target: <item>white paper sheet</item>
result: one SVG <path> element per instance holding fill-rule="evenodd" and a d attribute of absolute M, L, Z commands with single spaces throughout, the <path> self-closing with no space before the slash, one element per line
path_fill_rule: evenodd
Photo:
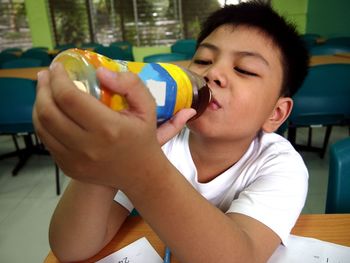
<path fill-rule="evenodd" d="M 301 237 L 299 236 L 291 235 L 288 241 L 288 245 L 287 247 L 280 245 L 279 247 L 272 256 L 267 263 L 350 263 L 350 247 L 343 246 L 323 241 L 317 239 Z"/>
<path fill-rule="evenodd" d="M 151 263 L 163 263 L 163 260 L 145 237 L 139 239 L 125 247 L 96 262 L 97 263 L 146 263 L 144 262 Z"/>

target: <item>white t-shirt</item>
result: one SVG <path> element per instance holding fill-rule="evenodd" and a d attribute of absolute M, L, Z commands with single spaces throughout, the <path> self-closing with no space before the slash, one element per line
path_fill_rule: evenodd
<path fill-rule="evenodd" d="M 247 151 L 237 163 L 208 183 L 198 183 L 197 171 L 191 156 L 188 143 L 189 129 L 185 129 L 162 147 L 163 151 L 171 162 L 184 176 L 198 192 L 214 205 L 226 213 L 236 212 L 249 216 L 261 222 L 270 228 L 281 238 L 282 242 L 286 244 L 287 238 L 299 215 L 304 205 L 307 193 L 308 183 L 308 173 L 305 165 L 301 157 L 286 139 L 274 133 L 260 133 L 253 141 Z M 132 205 L 119 190 L 115 200 L 131 211 Z"/>

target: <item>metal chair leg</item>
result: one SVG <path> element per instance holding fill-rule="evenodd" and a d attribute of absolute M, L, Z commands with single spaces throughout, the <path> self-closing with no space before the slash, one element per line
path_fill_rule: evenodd
<path fill-rule="evenodd" d="M 55 169 L 56 185 L 56 194 L 59 196 L 61 192 L 60 187 L 60 177 L 59 168 L 57 164 L 55 162 Z"/>
<path fill-rule="evenodd" d="M 328 144 L 332 129 L 332 125 L 326 127 L 326 131 L 324 139 L 323 146 L 320 153 L 320 157 L 323 158 L 324 158 L 324 154 L 325 155 Z"/>

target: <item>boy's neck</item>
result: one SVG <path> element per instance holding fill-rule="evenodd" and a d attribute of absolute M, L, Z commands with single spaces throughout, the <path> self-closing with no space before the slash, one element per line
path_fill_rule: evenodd
<path fill-rule="evenodd" d="M 231 142 L 224 141 L 220 141 L 199 137 L 191 133 L 190 132 L 189 143 L 189 147 L 191 154 L 192 158 L 197 169 L 198 177 L 198 182 L 204 183 L 209 182 L 228 169 L 238 161 L 245 153 L 249 147 L 251 143 L 252 139 L 244 141 L 229 141 Z"/>

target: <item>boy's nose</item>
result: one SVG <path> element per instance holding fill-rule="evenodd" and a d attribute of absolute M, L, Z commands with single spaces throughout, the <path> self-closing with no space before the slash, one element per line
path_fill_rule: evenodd
<path fill-rule="evenodd" d="M 213 81 L 216 85 L 221 87 L 221 81 L 219 80 L 213 80 Z M 208 77 L 204 77 L 205 80 L 208 84 L 210 82 Z"/>
<path fill-rule="evenodd" d="M 216 65 L 212 65 L 208 70 L 205 75 L 204 78 L 208 85 L 211 87 L 216 86 L 214 87 L 220 88 L 224 88 L 227 84 L 227 78 L 225 70 L 226 69 L 222 66 Z"/>

